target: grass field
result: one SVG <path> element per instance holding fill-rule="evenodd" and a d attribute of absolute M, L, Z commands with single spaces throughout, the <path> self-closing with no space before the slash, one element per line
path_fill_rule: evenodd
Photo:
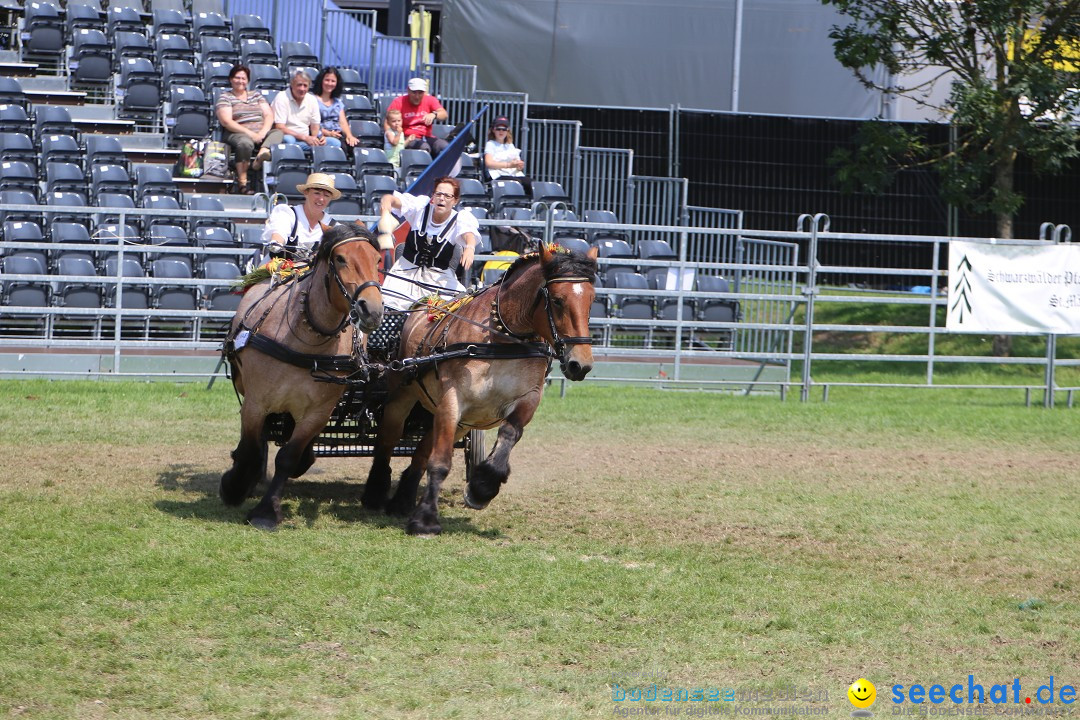
<path fill-rule="evenodd" d="M 1059 696 L 1064 685 L 1080 685 L 1079 451 L 1080 410 L 1026 408 L 1019 392 L 834 389 L 828 403 L 575 385 L 564 399 L 551 392 L 512 458 L 513 474 L 504 492 L 482 513 L 461 505 L 461 455 L 443 493 L 444 534 L 435 538 L 406 537 L 400 522 L 361 510 L 358 500 L 368 460 L 322 460 L 286 492 L 286 522 L 278 533 L 263 534 L 241 523 L 245 510 L 223 507 L 215 493 L 239 429 L 232 389 L 197 385 L 0 381 L 0 441 L 6 471 L 0 479 L 0 716 L 35 718 L 592 718 L 655 710 L 669 717 L 752 710 L 848 717 L 847 686 L 861 676 L 877 685 L 877 716 L 929 705 L 892 704 L 893 685 L 952 685 L 982 684 L 989 716 L 1035 708 L 1056 717 L 1073 713 Z M 671 689 L 732 688 L 736 702 L 641 702 L 613 700 L 619 692 L 653 685 Z M 1020 706 L 992 704 L 991 687 L 1021 682 Z M 1055 701 L 1041 706 L 1034 693 L 1053 676 Z M 946 700 L 936 711 L 973 708 Z"/>

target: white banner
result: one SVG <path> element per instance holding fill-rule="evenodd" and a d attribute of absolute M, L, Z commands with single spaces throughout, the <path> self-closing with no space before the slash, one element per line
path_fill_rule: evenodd
<path fill-rule="evenodd" d="M 949 264 L 947 330 L 955 332 L 1004 333 L 1038 332 L 1045 333 L 1080 334 L 1080 245 L 1060 244 L 1030 245 L 958 241 L 951 241 L 949 247 Z"/>

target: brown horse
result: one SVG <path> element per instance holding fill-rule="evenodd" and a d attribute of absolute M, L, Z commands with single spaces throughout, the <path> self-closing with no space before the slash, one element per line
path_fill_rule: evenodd
<path fill-rule="evenodd" d="M 240 442 L 232 454 L 233 466 L 221 478 L 220 495 L 230 507 L 241 504 L 265 476 L 267 459 L 266 421 L 270 414 L 285 413 L 291 418 L 292 432 L 286 431 L 287 440 L 276 456 L 274 474 L 264 498 L 247 514 L 249 523 L 263 529 L 274 529 L 281 521 L 281 497 L 287 478 L 300 476 L 314 463 L 313 441 L 327 423 L 345 387 L 332 381 L 364 368 L 357 365 L 363 354 L 361 330 L 369 333 L 381 323 L 383 308 L 378 276 L 379 251 L 372 233 L 357 223 L 341 223 L 326 231 L 310 271 L 285 281 L 265 281 L 248 289 L 231 324 L 225 348 L 231 367 L 234 386 L 242 397 Z"/>
<path fill-rule="evenodd" d="M 566 253 L 543 247 L 540 253 L 519 258 L 498 283 L 479 292 L 469 302 L 431 322 L 426 312 L 412 314 L 403 327 L 398 359 L 389 375 L 390 392 L 380 424 L 372 466 L 361 502 L 371 510 L 386 506 L 387 513 L 410 516 L 406 528 L 410 534 L 439 534 L 438 506 L 439 489 L 450 469 L 454 443 L 472 429 L 487 429 L 501 425 L 491 454 L 473 470 L 465 492 L 466 505 L 481 510 L 495 497 L 510 474 L 509 456 L 540 403 L 552 358 L 559 358 L 563 374 L 572 381 L 583 380 L 593 365 L 588 323 L 597 269 L 595 247 L 586 255 Z M 390 456 L 417 401 L 435 416 L 432 428 L 419 443 L 392 499 L 387 503 L 391 479 Z M 417 491 L 426 466 L 428 485 L 420 503 L 416 505 Z"/>

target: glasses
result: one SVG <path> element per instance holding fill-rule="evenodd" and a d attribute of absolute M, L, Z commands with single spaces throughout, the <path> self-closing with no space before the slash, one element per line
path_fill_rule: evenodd
<path fill-rule="evenodd" d="M 503 132 L 507 131 L 509 129 L 506 127 L 496 127 L 495 126 L 494 131 L 498 132 L 502 131 Z"/>
<path fill-rule="evenodd" d="M 439 198 L 452 199 L 455 197 L 453 194 L 441 192 L 434 192 L 432 195 L 433 198 Z"/>

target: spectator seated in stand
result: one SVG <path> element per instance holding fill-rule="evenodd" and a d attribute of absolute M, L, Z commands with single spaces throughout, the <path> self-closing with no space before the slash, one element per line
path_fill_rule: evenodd
<path fill-rule="evenodd" d="M 246 66 L 237 64 L 231 70 L 229 76 L 231 88 L 220 96 L 216 105 L 216 115 L 223 128 L 223 140 L 234 149 L 237 180 L 233 192 L 249 195 L 255 193 L 248 180 L 248 169 L 259 170 L 268 155 L 270 146 L 283 140 L 282 132 L 273 130 L 274 116 L 269 104 L 261 94 L 247 89 L 250 72 Z M 260 147 L 259 155 L 253 163 L 251 158 L 256 146 Z"/>
<path fill-rule="evenodd" d="M 484 163 L 491 179 L 507 178 L 518 181 L 526 192 L 531 196 L 532 192 L 532 180 L 523 173 L 525 164 L 520 151 L 514 144 L 513 137 L 507 117 L 497 117 L 493 123 L 489 131 L 484 150 Z"/>
<path fill-rule="evenodd" d="M 386 110 L 401 110 L 406 139 L 404 148 L 427 150 L 433 158 L 439 155 L 449 144 L 446 140 L 435 136 L 431 126 L 437 122 L 446 122 L 448 114 L 436 97 L 428 93 L 428 81 L 414 77 L 408 81 L 408 93 L 394 99 Z M 384 123 L 384 131 L 389 130 L 390 126 Z"/>
<path fill-rule="evenodd" d="M 347 120 L 341 96 L 343 87 L 340 73 L 331 65 L 321 71 L 316 78 L 312 90 L 318 102 L 322 133 L 327 145 L 355 147 L 359 142 L 358 138 L 353 134 Z"/>

